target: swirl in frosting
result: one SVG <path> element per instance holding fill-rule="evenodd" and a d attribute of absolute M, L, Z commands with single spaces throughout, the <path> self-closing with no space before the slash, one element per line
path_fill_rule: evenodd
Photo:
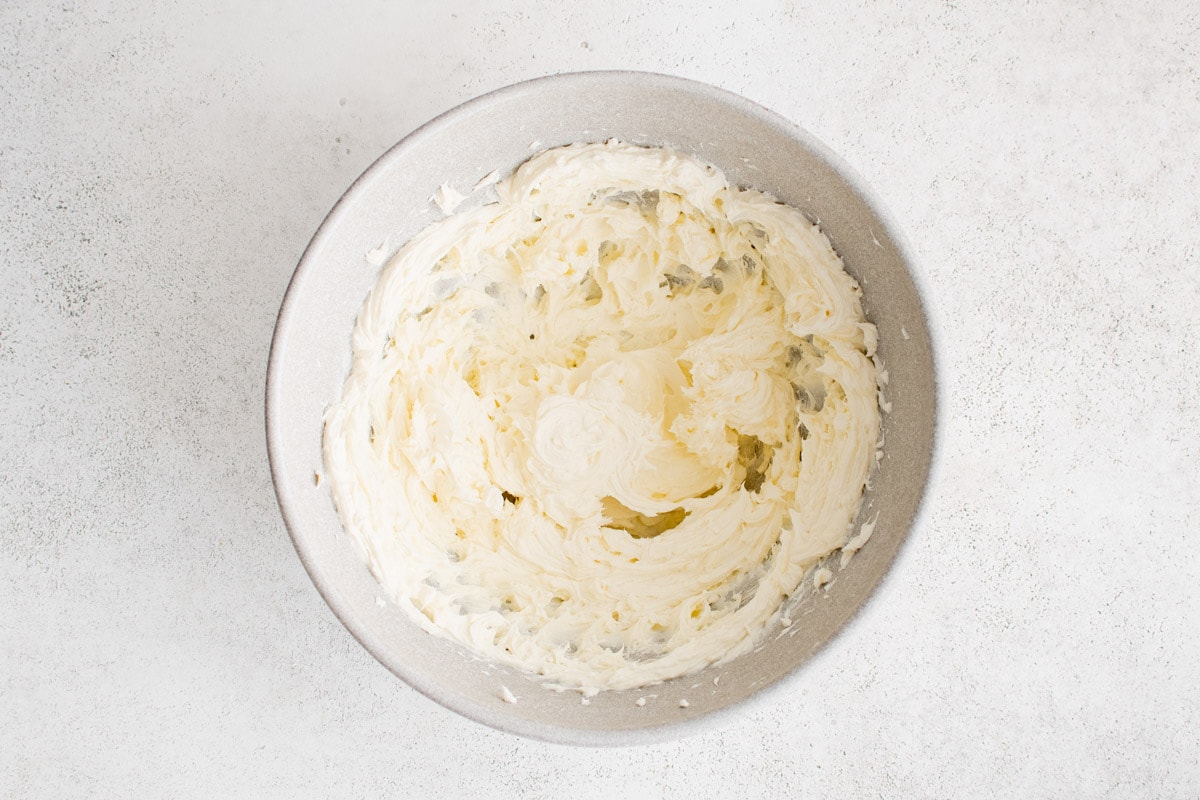
<path fill-rule="evenodd" d="M 685 674 L 749 651 L 811 567 L 845 543 L 860 503 L 879 432 L 874 327 L 863 318 L 859 290 L 825 236 L 798 211 L 756 191 L 733 188 L 718 169 L 674 151 L 610 143 L 568 146 L 538 154 L 496 187 L 499 201 L 443 219 L 416 235 L 388 264 L 360 313 L 353 337 L 353 363 L 340 400 L 327 410 L 324 447 L 328 477 L 344 526 L 389 594 L 422 626 L 490 658 L 546 676 L 558 685 L 603 689 L 634 688 Z"/>

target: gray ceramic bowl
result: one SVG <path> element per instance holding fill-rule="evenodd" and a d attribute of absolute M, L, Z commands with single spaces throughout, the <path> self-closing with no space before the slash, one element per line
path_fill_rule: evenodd
<path fill-rule="evenodd" d="M 922 301 L 909 268 L 913 257 L 897 226 L 856 174 L 816 140 L 790 122 L 738 96 L 684 79 L 634 72 L 596 72 L 555 76 L 519 84 L 479 97 L 429 122 L 388 151 L 349 188 L 319 229 L 297 267 L 280 312 L 271 351 L 266 398 L 268 448 L 279 505 L 302 562 L 333 612 L 370 653 L 412 687 L 448 708 L 492 727 L 549 741 L 593 745 L 626 744 L 662 740 L 694 732 L 725 718 L 734 708 L 772 694 L 845 625 L 878 586 L 917 517 L 932 462 L 936 417 L 935 357 Z M 464 190 L 494 168 L 506 174 L 541 148 L 612 137 L 639 144 L 673 146 L 719 166 L 733 183 L 766 191 L 817 219 L 863 288 L 865 312 L 879 328 L 879 351 L 889 371 L 891 412 L 884 417 L 885 452 L 864 502 L 879 517 L 873 538 L 821 597 L 797 596 L 790 616 L 798 620 L 783 636 L 772 630 L 760 649 L 731 662 L 645 690 L 602 693 L 584 707 L 577 693 L 546 691 L 537 678 L 483 662 L 457 645 L 419 630 L 394 604 L 377 604 L 381 589 L 343 531 L 326 487 L 314 485 L 314 473 L 322 471 L 322 410 L 338 397 L 351 360 L 350 333 L 359 308 L 379 273 L 364 257 L 386 239 L 389 253 L 440 215 L 428 200 L 444 180 Z M 520 702 L 502 702 L 502 686 L 510 689 Z M 648 694 L 658 695 L 639 707 L 634 700 Z"/>

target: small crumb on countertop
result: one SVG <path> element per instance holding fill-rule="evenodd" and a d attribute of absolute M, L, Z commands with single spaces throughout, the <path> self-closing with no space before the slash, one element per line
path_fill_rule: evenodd
<path fill-rule="evenodd" d="M 501 686 L 501 697 L 504 702 L 511 704 L 517 704 L 517 699 L 507 686 Z"/>
<path fill-rule="evenodd" d="M 313 480 L 314 486 L 319 487 L 322 481 L 322 477 L 320 472 L 313 472 Z"/>
<path fill-rule="evenodd" d="M 679 708 L 688 708 L 690 705 L 689 701 L 685 699 L 681 699 L 679 702 Z"/>
<path fill-rule="evenodd" d="M 640 697 L 635 701 L 635 705 L 639 707 L 644 707 L 647 701 L 646 697 Z"/>

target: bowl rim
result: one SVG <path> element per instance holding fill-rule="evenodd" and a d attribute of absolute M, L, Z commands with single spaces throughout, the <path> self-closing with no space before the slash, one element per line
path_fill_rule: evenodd
<path fill-rule="evenodd" d="M 557 73 L 522 81 L 476 96 L 430 119 L 394 143 L 353 181 L 325 217 L 302 254 L 285 290 L 270 343 L 264 398 L 267 451 L 275 495 L 286 528 L 305 571 L 336 618 L 377 661 L 421 695 L 466 718 L 498 730 L 554 744 L 612 747 L 660 743 L 718 728 L 780 698 L 804 668 L 829 652 L 831 644 L 859 623 L 864 608 L 879 597 L 916 531 L 928 518 L 930 487 L 936 484 L 943 453 L 940 417 L 944 404 L 939 341 L 942 328 L 930 301 L 931 294 L 925 276 L 914 268 L 918 263 L 914 248 L 889 210 L 857 171 L 805 129 L 785 117 L 739 94 L 688 78 L 654 72 L 627 70 L 601 70 Z M 573 86 L 580 90 L 615 82 L 669 90 L 684 96 L 699 96 L 728 106 L 792 138 L 833 171 L 861 199 L 891 239 L 914 287 L 930 341 L 933 400 L 929 465 L 912 520 L 876 584 L 845 621 L 808 656 L 771 683 L 727 705 L 698 716 L 635 729 L 602 730 L 536 722 L 463 701 L 457 695 L 391 661 L 341 593 L 323 575 L 298 532 L 302 524 L 292 507 L 291 490 L 280 474 L 280 416 L 276 412 L 285 402 L 279 390 L 281 338 L 294 316 L 293 306 L 304 276 L 314 268 L 313 260 L 344 216 L 352 198 L 406 151 L 487 104 L 538 93 L 546 84 Z"/>

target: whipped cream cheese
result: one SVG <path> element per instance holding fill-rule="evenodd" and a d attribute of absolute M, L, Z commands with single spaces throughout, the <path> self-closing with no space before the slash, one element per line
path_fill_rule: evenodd
<path fill-rule="evenodd" d="M 499 201 L 445 218 L 420 232 L 392 258 L 361 310 L 353 335 L 353 362 L 341 399 L 326 412 L 324 451 L 328 482 L 345 527 L 388 594 L 426 630 L 455 639 L 483 656 L 540 674 L 561 686 L 612 689 L 642 687 L 733 658 L 753 648 L 785 599 L 820 559 L 846 544 L 872 463 L 880 425 L 874 327 L 863 318 L 859 288 L 817 226 L 765 194 L 732 187 L 718 169 L 674 151 L 610 143 L 567 146 L 538 154 L 494 187 Z"/>

